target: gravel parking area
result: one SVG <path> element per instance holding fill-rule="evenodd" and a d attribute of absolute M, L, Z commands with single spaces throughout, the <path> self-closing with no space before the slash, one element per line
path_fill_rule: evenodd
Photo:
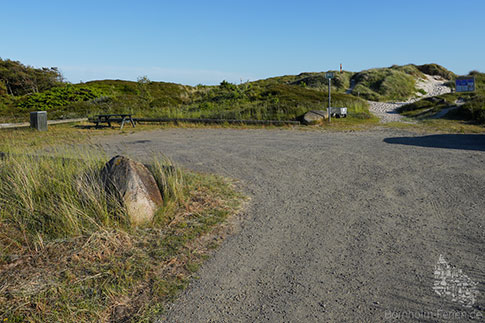
<path fill-rule="evenodd" d="M 365 132 L 334 133 L 294 130 L 170 129 L 97 138 L 98 144 L 111 155 L 126 154 L 137 159 L 148 159 L 154 153 L 163 153 L 185 167 L 199 171 L 212 172 L 239 179 L 242 187 L 252 198 L 240 221 L 237 232 L 228 238 L 197 274 L 200 278 L 192 281 L 190 285 L 168 309 L 161 320 L 172 322 L 323 322 L 337 321 L 358 322 L 375 322 L 396 319 L 403 321 L 483 321 L 485 316 L 485 198 L 485 135 L 418 135 L 396 130 L 376 130 Z M 463 293 L 456 295 L 445 291 L 458 291 L 453 280 L 445 281 L 442 290 L 435 287 L 443 281 L 448 266 L 468 278 L 469 286 L 461 286 Z M 439 278 L 435 272 L 438 265 L 446 270 Z"/>

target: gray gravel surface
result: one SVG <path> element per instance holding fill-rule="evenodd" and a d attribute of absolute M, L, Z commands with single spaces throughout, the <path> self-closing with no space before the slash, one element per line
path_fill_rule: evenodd
<path fill-rule="evenodd" d="M 206 129 L 171 129 L 98 138 L 100 146 L 111 154 L 127 154 L 143 161 L 159 151 L 184 166 L 198 171 L 213 172 L 241 180 L 242 188 L 253 198 L 242 216 L 239 230 L 227 239 L 199 271 L 198 276 L 168 309 L 161 319 L 171 322 L 375 322 L 395 318 L 405 321 L 440 321 L 483 320 L 485 305 L 485 216 L 485 135 L 419 135 L 393 130 L 345 133 L 327 133 L 318 131 Z M 466 308 L 448 297 L 441 297 L 433 291 L 434 269 L 440 255 L 477 283 L 478 296 L 472 308 Z"/>

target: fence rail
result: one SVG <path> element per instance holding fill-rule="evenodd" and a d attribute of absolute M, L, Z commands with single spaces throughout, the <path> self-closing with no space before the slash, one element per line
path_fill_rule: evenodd
<path fill-rule="evenodd" d="M 208 119 L 186 118 L 133 118 L 134 121 L 138 123 L 148 123 L 152 122 L 165 123 L 205 123 L 224 124 L 226 123 L 231 124 L 235 124 L 274 125 L 301 125 L 300 121 L 278 120 L 249 120 L 227 119 Z M 120 117 L 115 119 L 110 119 L 111 121 L 116 122 L 121 122 L 122 120 Z M 89 121 L 94 122 L 94 118 L 90 118 Z"/>
<path fill-rule="evenodd" d="M 66 123 L 73 123 L 86 121 L 89 119 L 87 118 L 76 118 L 78 119 L 73 119 L 53 120 L 48 120 L 47 123 L 49 125 L 61 124 Z M 23 123 L 6 123 L 0 124 L 0 129 L 16 128 L 29 127 L 30 127 L 30 123 L 29 122 L 25 122 Z"/>
<path fill-rule="evenodd" d="M 300 121 L 282 120 L 250 120 L 228 119 L 208 119 L 186 118 L 133 118 L 134 121 L 140 123 L 196 123 L 219 124 L 236 124 L 259 125 L 301 125 Z M 53 120 L 48 120 L 48 125 L 82 122 L 87 121 L 94 122 L 94 118 L 79 118 L 75 119 Z M 30 127 L 30 122 L 25 122 L 23 123 L 0 123 L 0 129 Z M 121 122 L 122 118 L 109 119 L 114 122 Z"/>

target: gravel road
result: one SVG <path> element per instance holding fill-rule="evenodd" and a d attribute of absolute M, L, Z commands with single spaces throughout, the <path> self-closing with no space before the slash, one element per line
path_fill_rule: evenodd
<path fill-rule="evenodd" d="M 485 135 L 418 135 L 395 130 L 375 130 L 367 132 L 333 133 L 291 130 L 173 129 L 98 138 L 100 146 L 111 154 L 127 154 L 138 159 L 149 158 L 154 151 L 164 153 L 183 166 L 200 171 L 213 172 L 241 180 L 242 186 L 252 199 L 244 213 L 238 231 L 228 238 L 198 272 L 200 278 L 192 281 L 188 288 L 168 309 L 161 320 L 172 322 L 375 322 L 397 319 L 404 321 L 483 321 L 485 316 L 485 199 Z M 451 264 L 459 277 L 437 282 L 447 288 L 448 294 L 435 291 L 435 267 L 439 261 L 442 269 Z M 469 285 L 455 288 L 459 281 L 467 281 Z M 472 307 L 464 307 L 463 299 Z"/>

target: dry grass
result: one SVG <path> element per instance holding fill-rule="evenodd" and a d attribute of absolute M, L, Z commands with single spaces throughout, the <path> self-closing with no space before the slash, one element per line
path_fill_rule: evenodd
<path fill-rule="evenodd" d="M 150 167 L 160 187 L 163 187 L 164 205 L 151 223 L 142 227 L 132 227 L 127 220 L 122 207 L 109 210 L 106 195 L 98 174 L 106 158 L 96 155 L 83 160 L 66 158 L 38 157 L 10 154 L 0 162 L 0 318 L 13 322 L 29 321 L 38 322 L 68 321 L 75 322 L 147 321 L 162 312 L 164 302 L 174 297 L 178 291 L 186 286 L 189 279 L 214 245 L 227 231 L 224 224 L 228 217 L 239 210 L 243 197 L 235 190 L 232 182 L 220 177 L 183 171 L 164 158 L 156 156 Z M 90 152 L 82 152 L 83 157 Z"/>
<path fill-rule="evenodd" d="M 8 150 L 12 148 L 33 150 L 42 149 L 49 146 L 67 145 L 71 145 L 83 142 L 89 142 L 89 139 L 94 136 L 106 133 L 102 131 L 97 131 L 94 129 L 83 129 L 71 124 L 59 124 L 61 125 L 49 126 L 48 132 L 40 132 L 29 128 L 7 129 L 0 129 L 0 151 Z"/>
<path fill-rule="evenodd" d="M 485 126 L 466 121 L 443 119 L 429 119 L 427 120 L 422 120 L 415 123 L 411 123 L 393 122 L 380 125 L 387 128 L 401 129 L 421 133 L 485 133 Z"/>

